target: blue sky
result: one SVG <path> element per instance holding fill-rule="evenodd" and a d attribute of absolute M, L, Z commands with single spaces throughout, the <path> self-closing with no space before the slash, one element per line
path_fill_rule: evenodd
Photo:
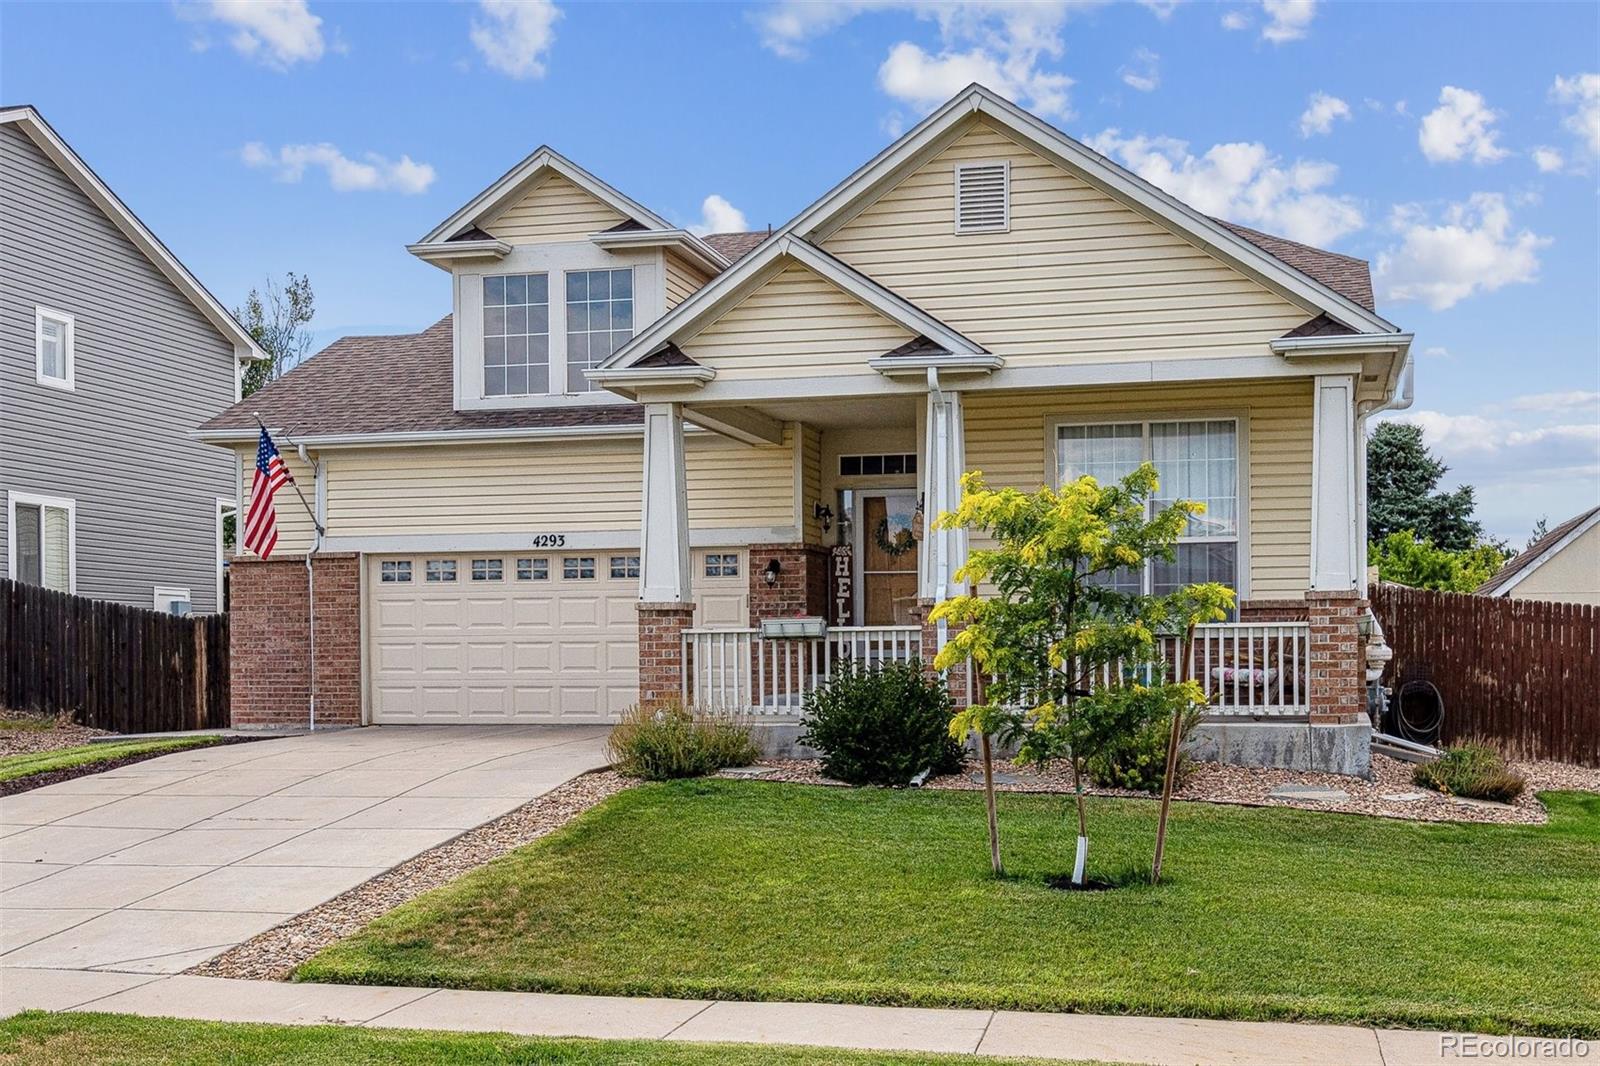
<path fill-rule="evenodd" d="M 0 102 L 33 103 L 228 306 L 270 274 L 308 272 L 318 295 L 317 337 L 419 329 L 449 310 L 446 278 L 402 249 L 539 144 L 547 142 L 676 222 L 719 228 L 781 224 L 967 81 L 981 80 L 1210 213 L 1373 260 L 1381 313 L 1417 334 L 1417 420 L 1459 477 L 1477 485 L 1487 528 L 1520 544 L 1539 515 L 1557 521 L 1600 500 L 1600 6 L 1589 4 L 1222 3 L 1062 4 L 841 2 L 695 5 L 516 2 L 337 4 L 306 0 L 10 5 L 0 11 Z"/>

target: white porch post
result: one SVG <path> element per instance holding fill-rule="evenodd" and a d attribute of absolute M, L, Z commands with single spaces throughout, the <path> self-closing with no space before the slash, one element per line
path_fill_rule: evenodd
<path fill-rule="evenodd" d="M 964 470 L 964 431 L 960 393 L 941 390 L 935 372 L 930 372 L 929 389 L 925 422 L 924 465 L 922 480 L 924 516 L 924 533 L 921 557 L 919 598 L 935 602 L 948 597 L 954 590 L 954 573 L 965 563 L 966 535 L 963 530 L 934 528 L 935 521 L 941 513 L 955 510 L 960 503 L 960 479 Z"/>
<path fill-rule="evenodd" d="M 659 403 L 645 405 L 640 580 L 640 602 L 648 604 L 690 603 L 690 564 L 682 414 L 680 404 Z"/>
<path fill-rule="evenodd" d="M 1312 512 L 1310 590 L 1318 592 L 1350 591 L 1360 588 L 1361 530 L 1357 529 L 1359 516 L 1357 474 L 1360 465 L 1357 450 L 1365 443 L 1357 439 L 1354 378 L 1346 375 L 1316 376 L 1314 391 L 1314 446 L 1312 480 Z"/>

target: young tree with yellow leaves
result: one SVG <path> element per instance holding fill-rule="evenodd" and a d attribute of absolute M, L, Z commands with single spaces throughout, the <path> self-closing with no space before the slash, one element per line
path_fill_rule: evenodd
<path fill-rule="evenodd" d="M 1158 651 L 1158 633 L 1176 633 L 1186 641 L 1193 622 L 1224 618 L 1234 599 L 1224 585 L 1195 585 L 1162 597 L 1119 591 L 1112 582 L 1117 572 L 1139 572 L 1148 559 L 1172 559 L 1176 541 L 1204 505 L 1182 500 L 1155 511 L 1152 504 L 1158 485 L 1155 468 L 1148 462 L 1117 483 L 1103 485 L 1087 475 L 1053 490 L 988 489 L 979 471 L 964 475 L 958 511 L 938 516 L 940 528 L 962 528 L 987 534 L 998 547 L 973 550 L 956 577 L 961 586 L 980 589 L 937 604 L 929 620 L 948 622 L 954 633 L 935 663 L 942 670 L 971 659 L 987 682 L 982 701 L 955 714 L 950 731 L 960 740 L 974 732 L 1018 747 L 1017 761 L 1042 767 L 1065 758 L 1073 772 L 1078 834 L 1072 884 L 1084 885 L 1089 841 L 1083 767 L 1088 755 L 1204 698 L 1195 682 L 1167 682 Z"/>

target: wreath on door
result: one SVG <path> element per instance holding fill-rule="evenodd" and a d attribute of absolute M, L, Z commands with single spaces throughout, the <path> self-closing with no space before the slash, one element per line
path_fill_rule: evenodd
<path fill-rule="evenodd" d="M 874 541 L 876 546 L 891 558 L 898 558 L 915 548 L 916 541 L 911 528 L 903 528 L 891 539 L 889 535 L 889 520 L 887 516 L 879 521 L 874 530 Z"/>

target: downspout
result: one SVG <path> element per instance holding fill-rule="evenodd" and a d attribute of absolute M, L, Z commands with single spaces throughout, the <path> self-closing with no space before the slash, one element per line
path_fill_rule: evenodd
<path fill-rule="evenodd" d="M 1369 598 L 1368 564 L 1367 424 L 1370 417 L 1389 411 L 1409 409 L 1414 401 L 1414 366 L 1408 349 L 1394 398 L 1358 412 L 1357 425 L 1359 444 L 1357 459 L 1359 495 L 1360 590 L 1364 600 Z M 1366 644 L 1366 680 L 1369 686 L 1376 685 L 1393 655 L 1381 623 L 1369 603 L 1366 614 L 1371 629 Z M 1371 698 L 1377 701 L 1381 698 L 1374 694 Z"/>

